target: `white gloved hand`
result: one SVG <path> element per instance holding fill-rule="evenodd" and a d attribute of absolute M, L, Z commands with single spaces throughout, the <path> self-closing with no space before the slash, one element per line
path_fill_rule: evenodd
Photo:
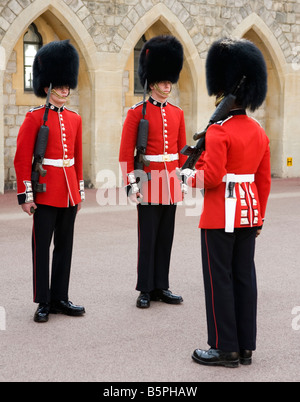
<path fill-rule="evenodd" d="M 181 173 L 181 174 L 187 178 L 187 179 L 191 177 L 194 178 L 195 176 L 196 171 L 197 170 L 193 169 L 185 168 L 187 169 L 183 169 Z"/>
<path fill-rule="evenodd" d="M 134 206 L 136 204 L 140 204 L 142 201 L 143 197 L 141 193 L 134 193 L 130 195 L 129 198 L 132 204 L 133 202 Z"/>
<path fill-rule="evenodd" d="M 190 177 L 194 178 L 193 177 L 195 176 L 196 170 L 187 168 L 184 169 L 176 168 L 176 174 L 178 178 L 181 182 L 181 189 L 184 194 L 187 194 L 188 192 L 188 187 L 187 182 Z M 184 175 L 184 179 L 183 181 L 183 177 Z"/>
<path fill-rule="evenodd" d="M 185 176 L 186 178 L 187 179 L 195 176 L 196 170 L 194 169 L 185 168 L 185 169 L 176 168 L 176 174 L 180 181 L 181 179 L 182 181 L 182 176 Z"/>

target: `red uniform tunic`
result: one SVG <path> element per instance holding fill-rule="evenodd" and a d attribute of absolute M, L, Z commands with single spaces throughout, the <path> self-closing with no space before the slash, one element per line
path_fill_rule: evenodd
<path fill-rule="evenodd" d="M 206 150 L 202 155 L 196 166 L 197 171 L 198 185 L 201 181 L 199 169 L 203 171 L 204 177 L 204 206 L 200 221 L 199 227 L 206 229 L 220 229 L 225 228 L 225 184 L 222 179 L 226 174 L 245 175 L 254 174 L 254 182 L 235 183 L 236 203 L 235 228 L 261 226 L 264 219 L 271 183 L 269 139 L 258 122 L 244 114 L 229 117 L 229 118 L 221 123 L 210 126 L 206 134 Z M 193 185 L 198 186 L 195 179 Z"/>
<path fill-rule="evenodd" d="M 149 122 L 149 130 L 146 154 L 150 156 L 164 155 L 166 160 L 162 162 L 150 162 L 150 165 L 144 167 L 144 171 L 151 174 L 151 180 L 143 183 L 141 191 L 143 196 L 143 202 L 168 205 L 182 201 L 182 195 L 180 183 L 176 175 L 176 167 L 181 167 L 187 158 L 180 154 L 180 150 L 186 145 L 186 136 L 183 110 L 167 102 L 163 104 L 158 103 L 151 98 L 147 102 L 146 118 Z M 123 128 L 119 158 L 125 184 L 129 184 L 127 174 L 134 171 L 134 153 L 136 145 L 139 122 L 142 117 L 142 112 L 143 102 L 131 108 L 128 112 Z M 168 156 L 178 154 L 178 160 L 168 161 Z"/>
<path fill-rule="evenodd" d="M 46 192 L 42 193 L 36 193 L 35 203 L 56 207 L 63 207 L 74 206 L 81 202 L 81 195 L 83 191 L 82 143 L 82 121 L 80 116 L 75 112 L 71 111 L 64 107 L 59 109 L 51 105 L 49 112 L 47 124 L 49 128 L 49 137 L 46 151 L 45 158 L 49 159 L 66 161 L 74 159 L 74 165 L 69 167 L 43 166 L 47 173 L 45 177 L 40 177 L 39 183 L 46 183 Z M 17 141 L 17 148 L 14 163 L 17 177 L 18 199 L 20 204 L 30 201 L 29 195 L 31 178 L 32 160 L 37 135 L 43 122 L 45 107 L 41 107 L 32 109 L 27 113 L 24 121 L 20 129 Z"/>

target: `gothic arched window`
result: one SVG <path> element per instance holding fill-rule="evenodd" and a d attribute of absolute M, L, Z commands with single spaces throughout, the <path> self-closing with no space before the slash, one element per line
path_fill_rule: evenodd
<path fill-rule="evenodd" d="M 23 38 L 24 60 L 24 91 L 33 91 L 33 78 L 32 67 L 35 56 L 38 50 L 42 47 L 43 43 L 42 42 L 42 38 L 37 29 L 33 23 L 28 27 L 28 31 L 25 34 Z"/>

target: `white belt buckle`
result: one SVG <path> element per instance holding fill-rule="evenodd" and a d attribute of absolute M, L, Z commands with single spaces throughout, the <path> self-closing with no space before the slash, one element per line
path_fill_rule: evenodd
<path fill-rule="evenodd" d="M 166 162 L 170 162 L 171 160 L 171 156 L 168 154 L 164 155 L 163 156 L 163 161 Z"/>
<path fill-rule="evenodd" d="M 70 167 L 70 159 L 64 159 L 63 162 L 63 166 L 66 167 Z"/>

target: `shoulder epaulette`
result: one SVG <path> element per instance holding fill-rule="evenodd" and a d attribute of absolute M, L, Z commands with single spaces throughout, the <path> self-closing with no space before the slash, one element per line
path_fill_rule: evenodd
<path fill-rule="evenodd" d="M 143 105 L 143 101 L 139 102 L 131 107 L 132 110 L 136 109 L 137 107 Z"/>
<path fill-rule="evenodd" d="M 69 109 L 70 108 L 64 107 L 65 109 L 78 115 L 80 114 L 77 112 L 77 111 Z"/>
<path fill-rule="evenodd" d="M 261 127 L 262 127 L 261 123 L 253 117 L 252 116 L 248 116 L 253 120 Z"/>
<path fill-rule="evenodd" d="M 179 107 L 179 106 L 172 103 L 168 101 L 168 105 L 169 104 L 174 107 L 179 109 L 181 110 L 183 109 Z"/>
<path fill-rule="evenodd" d="M 41 109 L 44 108 L 45 105 L 39 105 L 41 106 L 33 107 L 29 110 L 29 112 L 33 112 Z"/>
<path fill-rule="evenodd" d="M 229 117 L 223 120 L 221 120 L 217 122 L 213 123 L 221 126 L 224 124 L 232 118 L 234 116 L 229 116 Z"/>

